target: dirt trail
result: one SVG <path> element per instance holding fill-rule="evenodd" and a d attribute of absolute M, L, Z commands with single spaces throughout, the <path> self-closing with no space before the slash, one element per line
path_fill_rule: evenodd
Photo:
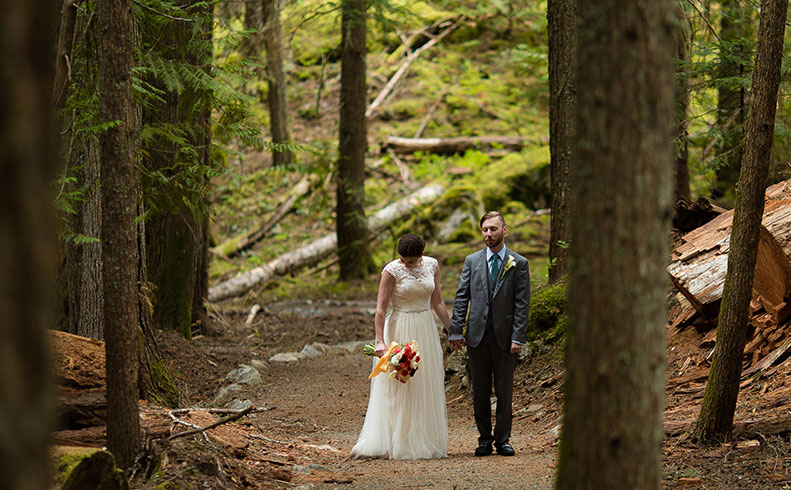
<path fill-rule="evenodd" d="M 514 410 L 523 414 L 516 417 L 511 442 L 518 453 L 513 457 L 492 456 L 481 458 L 472 456 L 478 435 L 473 422 L 470 390 L 462 389 L 459 376 L 454 376 L 447 381 L 449 436 L 449 458 L 417 461 L 353 460 L 347 458 L 362 426 L 368 401 L 370 360 L 358 350 L 302 359 L 291 363 L 267 362 L 277 352 L 298 351 L 305 345 L 316 341 L 328 344 L 354 340 L 369 340 L 372 335 L 372 305 L 290 304 L 268 308 L 252 325 L 245 325 L 242 313 L 224 318 L 223 336 L 199 338 L 194 345 L 207 359 L 195 358 L 179 368 L 192 387 L 191 397 L 196 404 L 205 403 L 224 383 L 221 376 L 238 365 L 256 359 L 264 362 L 261 371 L 263 384 L 235 395 L 267 410 L 248 417 L 255 430 L 266 438 L 252 441 L 264 451 L 268 459 L 288 462 L 293 465 L 291 481 L 282 483 L 282 488 L 339 488 L 552 488 L 556 436 L 550 430 L 557 425 L 557 413 L 534 404 L 531 412 L 526 409 L 533 401 L 517 388 Z"/>
<path fill-rule="evenodd" d="M 370 361 L 358 353 L 301 360 L 297 365 L 272 365 L 266 375 L 270 381 L 262 391 L 260 400 L 276 408 L 258 415 L 252 420 L 258 428 L 271 434 L 274 440 L 295 441 L 318 446 L 327 445 L 340 451 L 336 453 L 328 449 L 311 455 L 311 462 L 335 471 L 339 480 L 352 480 L 350 486 L 356 488 L 396 488 L 417 487 L 442 488 L 551 488 L 554 465 L 552 447 L 546 444 L 547 436 L 534 433 L 535 428 L 519 422 L 515 424 L 512 442 L 518 454 L 510 458 L 493 455 L 485 458 L 475 458 L 472 454 L 477 436 L 471 414 L 472 410 L 466 396 L 449 404 L 449 458 L 441 460 L 413 461 L 349 460 L 347 456 L 361 429 L 368 399 L 368 382 L 366 375 L 370 369 Z M 317 488 L 332 488 L 338 484 L 318 484 Z M 310 455 L 306 450 L 301 457 Z"/>

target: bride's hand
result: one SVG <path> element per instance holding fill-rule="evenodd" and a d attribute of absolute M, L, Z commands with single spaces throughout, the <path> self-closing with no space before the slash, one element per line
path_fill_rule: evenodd
<path fill-rule="evenodd" d="M 375 344 L 375 351 L 376 355 L 380 358 L 384 355 L 387 350 L 383 341 L 376 341 Z"/>

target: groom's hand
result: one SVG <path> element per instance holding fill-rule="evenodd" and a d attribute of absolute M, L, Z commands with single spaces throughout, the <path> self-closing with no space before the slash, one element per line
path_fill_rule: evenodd
<path fill-rule="evenodd" d="M 513 354 L 520 352 L 522 345 L 514 342 L 512 342 L 511 345 L 510 352 Z"/>
<path fill-rule="evenodd" d="M 449 346 L 453 351 L 457 351 L 466 345 L 466 342 L 464 338 L 457 340 L 448 340 Z"/>

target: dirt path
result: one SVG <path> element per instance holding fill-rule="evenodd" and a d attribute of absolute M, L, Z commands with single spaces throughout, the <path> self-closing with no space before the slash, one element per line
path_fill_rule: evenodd
<path fill-rule="evenodd" d="M 272 365 L 266 375 L 271 381 L 262 391 L 260 400 L 276 407 L 256 416 L 252 421 L 262 431 L 271 433 L 273 439 L 336 448 L 339 452 L 328 450 L 302 454 L 303 458 L 337 473 L 337 479 L 343 481 L 353 480 L 349 485 L 354 488 L 396 488 L 417 487 L 440 488 L 551 488 L 554 464 L 552 448 L 546 444 L 546 436 L 534 433 L 535 428 L 519 422 L 515 424 L 512 443 L 517 450 L 517 456 L 509 458 L 494 455 L 486 458 L 475 458 L 472 454 L 477 436 L 471 415 L 472 409 L 465 396 L 449 404 L 449 455 L 448 459 L 419 461 L 349 460 L 347 456 L 357 437 L 362 424 L 368 399 L 368 381 L 365 376 L 370 370 L 370 361 L 357 353 L 300 360 L 298 365 Z M 338 485 L 315 482 L 318 488 L 333 488 Z"/>
<path fill-rule="evenodd" d="M 472 455 L 477 440 L 469 390 L 461 388 L 460 377 L 452 375 L 447 383 L 449 434 L 449 457 L 441 460 L 402 461 L 376 460 L 350 460 L 348 455 L 361 429 L 368 401 L 370 361 L 360 351 L 307 358 L 292 363 L 267 362 L 274 353 L 301 350 L 303 346 L 316 341 L 329 344 L 355 340 L 369 340 L 372 334 L 371 305 L 310 304 L 270 307 L 251 325 L 245 325 L 242 313 L 222 318 L 223 336 L 199 338 L 194 345 L 201 352 L 179 368 L 191 388 L 191 397 L 196 404 L 204 403 L 225 383 L 224 374 L 242 364 L 258 358 L 263 384 L 235 395 L 267 410 L 248 417 L 255 431 L 265 436 L 250 443 L 264 456 L 258 459 L 287 462 L 293 467 L 290 481 L 276 482 L 274 486 L 314 488 L 552 488 L 556 436 L 550 430 L 557 425 L 557 415 L 553 409 L 534 403 L 530 412 L 525 412 L 534 400 L 517 386 L 514 409 L 523 411 L 515 419 L 511 443 L 518 453 L 513 457 L 491 456 L 479 459 Z M 246 485 L 268 487 L 261 482 L 255 483 L 247 476 Z M 520 385 L 534 384 L 534 380 L 526 381 Z"/>

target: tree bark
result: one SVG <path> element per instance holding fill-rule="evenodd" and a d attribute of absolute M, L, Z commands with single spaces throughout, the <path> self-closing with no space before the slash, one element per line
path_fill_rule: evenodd
<path fill-rule="evenodd" d="M 55 272 L 53 259 L 56 255 L 54 220 L 50 197 L 56 155 L 52 111 L 52 74 L 50 70 L 55 40 L 49 37 L 57 29 L 49 15 L 51 2 L 32 0 L 13 0 L 3 4 L 7 11 L 0 19 L 0 30 L 3 40 L 0 44 L 0 138 L 0 222 L 0 374 L 0 471 L 3 487 L 21 490 L 37 490 L 49 487 L 47 443 L 52 420 L 48 352 L 45 332 L 52 324 L 53 277 Z"/>
<path fill-rule="evenodd" d="M 575 59 L 577 31 L 577 9 L 576 0 L 548 0 L 547 7 L 549 56 L 549 99 L 551 174 L 551 210 L 549 258 L 549 283 L 556 283 L 566 275 L 567 250 L 570 241 L 569 212 L 569 170 L 573 163 L 574 130 L 576 93 L 575 78 Z"/>
<path fill-rule="evenodd" d="M 783 42 L 788 4 L 787 0 L 762 0 L 755 68 L 753 75 L 751 111 L 748 118 L 744 153 L 738 185 L 725 282 L 717 332 L 716 350 L 695 431 L 697 438 L 706 443 L 725 436 L 731 431 L 737 401 L 749 311 L 766 185 L 773 141 L 777 99 L 783 50 Z"/>
<path fill-rule="evenodd" d="M 76 328 L 70 331 L 75 334 L 99 340 L 104 339 L 104 308 L 102 262 L 102 242 L 91 242 L 79 245 L 69 244 L 79 255 L 79 277 L 77 278 L 78 298 L 79 303 Z M 80 221 L 79 232 L 89 237 L 97 237 L 101 236 L 102 216 L 102 205 L 100 187 L 100 166 L 99 143 L 92 137 L 86 140 L 85 152 L 86 157 L 85 166 L 78 171 L 78 180 L 85 183 L 89 190 L 86 200 L 80 204 L 78 215 Z"/>
<path fill-rule="evenodd" d="M 261 1 L 257 0 L 245 0 L 244 4 L 244 27 L 246 31 L 251 31 L 242 43 L 242 50 L 244 54 L 256 60 L 260 57 L 262 46 L 260 33 L 264 26 L 263 13 L 263 6 Z"/>
<path fill-rule="evenodd" d="M 305 246 L 280 256 L 268 264 L 240 274 L 209 289 L 208 301 L 218 301 L 243 294 L 258 284 L 265 282 L 276 276 L 316 263 L 336 250 L 337 242 L 337 234 L 331 233 Z M 417 207 L 430 203 L 440 197 L 445 190 L 440 186 L 428 186 L 388 206 L 371 216 L 368 221 L 368 228 L 375 234 L 391 223 L 408 215 Z"/>
<path fill-rule="evenodd" d="M 100 162 L 98 137 L 90 131 L 81 130 L 96 120 L 79 122 L 74 110 L 64 109 L 72 86 L 76 92 L 91 93 L 96 91 L 96 52 L 87 49 L 76 49 L 83 55 L 74 57 L 73 38 L 90 37 L 88 14 L 77 15 L 75 2 L 67 0 L 63 3 L 53 94 L 55 98 L 56 109 L 61 109 L 59 123 L 64 132 L 60 141 L 64 141 L 62 168 L 63 175 L 75 177 L 75 183 L 63 184 L 64 192 L 79 192 L 80 197 L 72 199 L 73 213 L 63 213 L 62 219 L 67 225 L 66 234 L 72 236 L 61 241 L 62 264 L 58 272 L 58 289 L 59 297 L 58 328 L 79 335 L 96 339 L 104 339 L 103 295 L 100 232 L 101 223 Z M 86 236 L 98 240 L 93 242 L 87 241 Z M 89 43 L 85 42 L 76 45 L 80 48 Z"/>
<path fill-rule="evenodd" d="M 121 468 L 130 468 L 140 448 L 140 435 L 138 405 L 138 353 L 140 342 L 138 331 L 137 242 L 135 222 L 139 189 L 135 169 L 137 128 L 132 97 L 133 39 L 133 20 L 129 0 L 107 0 L 97 3 L 98 40 L 101 48 L 98 55 L 100 120 L 106 124 L 115 121 L 119 122 L 100 133 L 103 217 L 102 228 L 106 354 L 107 360 L 108 446 Z"/>
<path fill-rule="evenodd" d="M 150 278 L 154 285 L 154 323 L 157 328 L 174 329 L 186 338 L 190 338 L 192 329 L 192 313 L 196 303 L 203 302 L 193 298 L 199 276 L 204 272 L 198 268 L 207 265 L 202 259 L 204 235 L 201 204 L 202 194 L 200 189 L 190 188 L 181 196 L 182 188 L 164 186 L 154 179 L 151 195 L 147 200 L 152 210 L 147 227 L 147 265 Z M 145 163 L 150 172 L 164 173 L 169 179 L 182 179 L 196 182 L 195 187 L 208 185 L 200 175 L 183 177 L 190 172 L 196 172 L 185 161 L 206 169 L 209 165 L 209 111 L 206 92 L 186 83 L 183 91 L 170 90 L 162 97 L 166 102 L 149 109 L 145 116 L 148 123 L 177 128 L 185 133 L 185 145 L 194 149 L 191 153 L 181 151 L 181 146 L 163 137 L 153 143 L 145 151 L 149 157 Z M 192 67 L 205 67 L 209 66 L 210 17 L 207 9 L 200 2 L 192 1 L 183 9 L 195 22 L 164 21 L 164 34 L 158 31 L 146 40 L 165 57 L 175 63 L 183 63 Z M 164 89 L 168 85 L 162 80 L 152 80 L 152 84 Z"/>
<path fill-rule="evenodd" d="M 672 197 L 672 128 L 673 84 L 672 3 L 668 0 L 644 0 L 625 3 L 614 0 L 596 0 L 579 4 L 577 67 L 577 143 L 572 171 L 571 242 L 569 277 L 569 318 L 566 360 L 565 404 L 558 471 L 557 488 L 564 489 L 662 488 L 661 453 L 665 344 L 667 240 Z"/>
<path fill-rule="evenodd" d="M 71 78 L 72 51 L 77 14 L 76 0 L 63 0 L 61 11 L 56 58 L 55 61 L 55 74 L 53 86 L 53 102 L 56 110 L 61 109 L 64 103 L 68 84 Z"/>
<path fill-rule="evenodd" d="M 365 155 L 367 148 L 366 121 L 365 112 L 367 101 L 366 70 L 366 0 L 341 0 L 342 15 L 340 120 L 339 129 L 339 153 L 337 173 L 336 231 L 341 280 L 360 279 L 367 276 L 371 259 L 367 244 L 368 238 L 364 206 Z"/>
<path fill-rule="evenodd" d="M 675 9 L 677 23 L 674 34 L 677 67 L 675 79 L 675 112 L 676 132 L 674 138 L 675 159 L 674 164 L 674 176 L 675 202 L 683 199 L 690 200 L 690 180 L 688 160 L 688 126 L 687 117 L 689 98 L 687 76 L 688 70 L 685 65 L 689 60 L 688 43 L 689 32 L 687 19 L 683 8 L 676 4 Z"/>
<path fill-rule="evenodd" d="M 749 7 L 738 0 L 724 0 L 721 4 L 720 38 L 722 43 L 720 47 L 719 62 L 716 77 L 723 82 L 718 88 L 717 125 L 722 136 L 722 140 L 717 148 L 716 179 L 713 186 L 712 195 L 715 199 L 724 198 L 729 201 L 728 195 L 733 192 L 735 183 L 738 181 L 743 149 L 744 126 L 747 112 L 745 89 L 725 80 L 745 76 L 745 67 L 742 60 L 750 56 L 746 44 L 751 33 L 750 24 Z"/>
<path fill-rule="evenodd" d="M 282 34 L 280 16 L 280 0 L 263 0 L 264 43 L 266 50 L 266 59 L 268 90 L 268 102 L 270 114 L 270 123 L 272 142 L 276 145 L 273 149 L 273 165 L 287 165 L 294 161 L 294 154 L 282 145 L 290 143 L 290 139 L 288 119 L 287 88 L 283 66 L 284 52 L 282 42 Z"/>

